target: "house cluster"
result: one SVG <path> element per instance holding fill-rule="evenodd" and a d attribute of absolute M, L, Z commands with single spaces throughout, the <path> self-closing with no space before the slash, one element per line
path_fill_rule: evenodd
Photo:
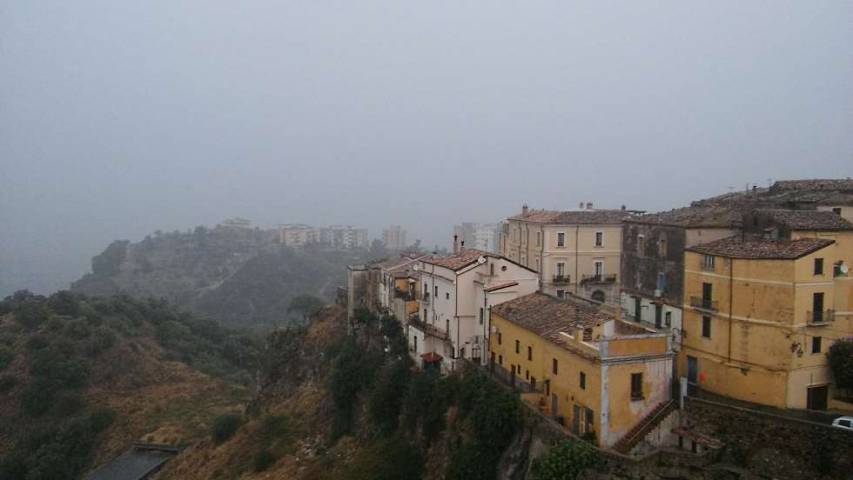
<path fill-rule="evenodd" d="M 681 394 L 695 390 L 777 408 L 853 410 L 853 405 L 836 398 L 825 353 L 833 341 L 853 335 L 853 279 L 848 274 L 853 248 L 853 179 L 780 181 L 767 188 L 755 188 L 698 201 L 687 207 L 651 214 L 629 209 L 598 209 L 585 202 L 578 209 L 555 211 L 524 208 L 500 226 L 496 253 L 468 247 L 456 236 L 450 255 L 405 254 L 396 259 L 349 268 L 347 292 L 350 316 L 359 306 L 392 314 L 403 323 L 412 356 L 421 367 L 451 372 L 467 362 L 484 367 L 522 391 L 522 398 L 578 435 L 589 435 L 599 446 L 627 452 L 654 433 L 658 443 L 696 440 L 696 434 L 665 422 Z"/>

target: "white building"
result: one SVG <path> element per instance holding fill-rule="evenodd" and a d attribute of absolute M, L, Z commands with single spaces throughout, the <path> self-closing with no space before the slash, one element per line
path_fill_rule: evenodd
<path fill-rule="evenodd" d="M 465 247 L 484 251 L 497 253 L 499 249 L 498 241 L 500 225 L 496 224 L 485 224 L 466 222 L 454 226 L 454 234 L 460 242 L 464 242 Z"/>
<path fill-rule="evenodd" d="M 445 256 L 431 256 L 420 259 L 414 267 L 418 274 L 417 285 L 419 299 L 418 312 L 408 318 L 407 335 L 411 354 L 417 362 L 425 367 L 439 366 L 443 372 L 452 371 L 457 367 L 457 360 L 463 358 L 483 364 L 487 363 L 489 328 L 489 309 L 494 305 L 537 291 L 539 287 L 539 278 L 536 272 L 499 255 L 474 249 L 457 249 L 457 253 Z"/>

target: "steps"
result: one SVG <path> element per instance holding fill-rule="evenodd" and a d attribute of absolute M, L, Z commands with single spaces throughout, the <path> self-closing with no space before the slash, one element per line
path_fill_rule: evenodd
<path fill-rule="evenodd" d="M 628 454 L 643 438 L 663 421 L 670 414 L 674 411 L 677 405 L 674 400 L 669 400 L 658 405 L 613 446 L 614 451 L 624 454 Z"/>

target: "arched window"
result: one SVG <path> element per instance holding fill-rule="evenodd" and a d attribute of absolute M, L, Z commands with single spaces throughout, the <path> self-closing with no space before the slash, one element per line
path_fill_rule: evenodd
<path fill-rule="evenodd" d="M 594 300 L 600 302 L 605 302 L 606 297 L 604 292 L 600 290 L 596 290 L 592 293 L 591 298 Z"/>

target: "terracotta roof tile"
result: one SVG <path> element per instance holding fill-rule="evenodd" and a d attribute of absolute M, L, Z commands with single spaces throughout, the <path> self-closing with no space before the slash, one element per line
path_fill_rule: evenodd
<path fill-rule="evenodd" d="M 577 329 L 595 326 L 615 318 L 603 312 L 594 307 L 579 300 L 561 300 L 542 293 L 536 292 L 493 306 L 490 310 L 511 322 L 549 339 L 559 338 L 559 332 L 570 332 Z"/>
<path fill-rule="evenodd" d="M 628 217 L 632 214 L 627 211 L 615 209 L 607 210 L 580 210 L 572 211 L 531 210 L 526 214 L 520 214 L 509 218 L 509 220 L 518 220 L 536 223 L 568 225 L 583 224 L 620 224 L 624 218 Z"/>
<path fill-rule="evenodd" d="M 794 230 L 838 231 L 847 230 L 853 230 L 853 224 L 852 224 L 839 215 L 831 211 L 770 209 L 757 210 L 758 214 L 767 215 L 775 221 L 785 225 Z"/>
<path fill-rule="evenodd" d="M 834 243 L 834 240 L 822 238 L 806 238 L 794 240 L 780 240 L 758 239 L 738 235 L 691 247 L 686 250 L 704 254 L 733 258 L 752 259 L 797 259 Z"/>
<path fill-rule="evenodd" d="M 743 213 L 740 209 L 724 206 L 692 206 L 661 212 L 636 216 L 625 220 L 629 223 L 634 223 L 679 226 L 687 228 L 735 228 L 741 225 Z"/>

